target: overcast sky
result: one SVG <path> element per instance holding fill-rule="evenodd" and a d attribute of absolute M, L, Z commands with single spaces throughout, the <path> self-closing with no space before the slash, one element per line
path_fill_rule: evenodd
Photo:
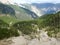
<path fill-rule="evenodd" d="M 46 2 L 53 3 L 60 3 L 60 0 L 14 0 L 14 2 L 21 3 L 48 3 Z"/>
<path fill-rule="evenodd" d="M 0 1 L 4 2 L 8 1 L 12 3 L 15 2 L 19 4 L 20 3 L 49 3 L 47 2 L 52 3 L 60 3 L 60 0 L 0 0 Z"/>

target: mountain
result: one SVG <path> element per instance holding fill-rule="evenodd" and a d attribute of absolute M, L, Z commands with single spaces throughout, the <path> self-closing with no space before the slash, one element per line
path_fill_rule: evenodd
<path fill-rule="evenodd" d="M 57 4 L 51 3 L 33 3 L 32 5 L 37 7 L 38 9 L 43 10 L 41 11 L 45 14 L 50 14 L 55 13 L 59 11 L 60 11 L 60 4 L 58 2 Z"/>
<path fill-rule="evenodd" d="M 39 17 L 43 15 L 43 12 L 35 6 L 30 4 L 19 4 L 21 5 L 25 8 L 30 10 L 38 15 Z"/>
<path fill-rule="evenodd" d="M 6 14 L 6 15 L 10 14 L 11 15 L 15 15 L 15 10 L 11 7 L 7 5 L 0 3 L 0 16 L 2 14 Z"/>
<path fill-rule="evenodd" d="M 22 7 L 16 4 L 15 5 L 11 4 L 4 4 L 0 3 L 0 15 L 2 15 L 13 16 L 18 19 L 21 20 L 30 20 L 34 19 L 38 17 L 37 14 L 36 14 L 32 11 L 31 11 L 28 9 Z"/>
<path fill-rule="evenodd" d="M 15 10 L 16 14 L 16 17 L 22 20 L 26 20 L 30 19 L 30 20 L 38 17 L 37 14 L 36 14 L 28 9 L 22 7 L 17 5 L 9 5 Z"/>
<path fill-rule="evenodd" d="M 46 14 L 50 14 L 55 13 L 59 11 L 60 11 L 60 3 L 55 3 L 57 4 L 51 3 L 33 3 L 31 4 L 21 4 L 26 7 L 25 8 L 29 9 L 36 13 L 37 13 L 38 16 L 40 16 Z M 39 14 L 40 14 L 41 15 L 39 15 Z"/>

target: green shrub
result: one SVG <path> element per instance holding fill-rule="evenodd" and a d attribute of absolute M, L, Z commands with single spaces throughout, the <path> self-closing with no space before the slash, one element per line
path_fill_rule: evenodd
<path fill-rule="evenodd" d="M 4 21 L 0 20 L 0 40 L 6 38 L 7 38 L 15 36 L 19 36 L 18 30 L 17 30 L 13 27 L 11 25 L 11 27 L 6 23 Z"/>
<path fill-rule="evenodd" d="M 13 25 L 15 28 L 19 30 L 24 34 L 28 35 L 32 33 L 33 32 L 35 32 L 35 30 L 33 30 L 33 28 L 32 24 L 36 24 L 36 22 L 34 21 L 22 21 L 24 22 L 19 22 Z"/>

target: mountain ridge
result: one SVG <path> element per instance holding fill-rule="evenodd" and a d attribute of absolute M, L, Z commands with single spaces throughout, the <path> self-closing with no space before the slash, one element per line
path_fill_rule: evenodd
<path fill-rule="evenodd" d="M 11 4 L 7 5 L 9 4 L 4 4 L 0 3 L 0 9 L 1 7 L 0 14 L 1 15 L 5 15 L 3 14 L 8 15 L 12 15 L 18 19 L 23 20 L 30 20 L 34 19 L 38 17 L 37 14 L 36 14 L 32 11 L 31 11 L 28 9 L 21 7 L 18 5 L 13 5 Z"/>
<path fill-rule="evenodd" d="M 46 14 L 50 14 L 55 13 L 59 11 L 60 11 L 60 3 L 55 3 L 57 4 L 51 3 L 33 3 L 31 4 L 22 4 L 22 5 L 31 10 L 32 10 L 31 7 L 32 6 L 36 7 L 38 11 L 39 10 L 42 14 L 42 15 Z"/>

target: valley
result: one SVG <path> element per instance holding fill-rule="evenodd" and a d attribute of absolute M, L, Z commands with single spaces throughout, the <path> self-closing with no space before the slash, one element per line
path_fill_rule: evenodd
<path fill-rule="evenodd" d="M 60 11 L 57 11 L 60 9 L 54 10 L 51 9 L 52 11 L 51 11 L 52 13 L 49 12 L 49 14 L 48 12 L 50 9 L 49 7 L 49 10 L 48 8 L 46 13 L 46 9 L 48 7 L 50 6 L 48 6 L 44 8 L 43 6 L 44 6 L 44 3 L 42 7 L 44 11 L 42 11 L 41 7 L 38 7 L 38 4 L 37 4 L 28 5 L 32 7 L 30 9 L 28 6 L 23 4 L 22 6 L 26 6 L 28 7 L 22 7 L 16 4 L 14 5 L 10 4 L 6 4 L 0 3 L 0 45 L 60 45 Z M 47 5 L 45 3 L 45 5 L 45 6 Z M 53 10 L 55 12 L 52 12 Z"/>

